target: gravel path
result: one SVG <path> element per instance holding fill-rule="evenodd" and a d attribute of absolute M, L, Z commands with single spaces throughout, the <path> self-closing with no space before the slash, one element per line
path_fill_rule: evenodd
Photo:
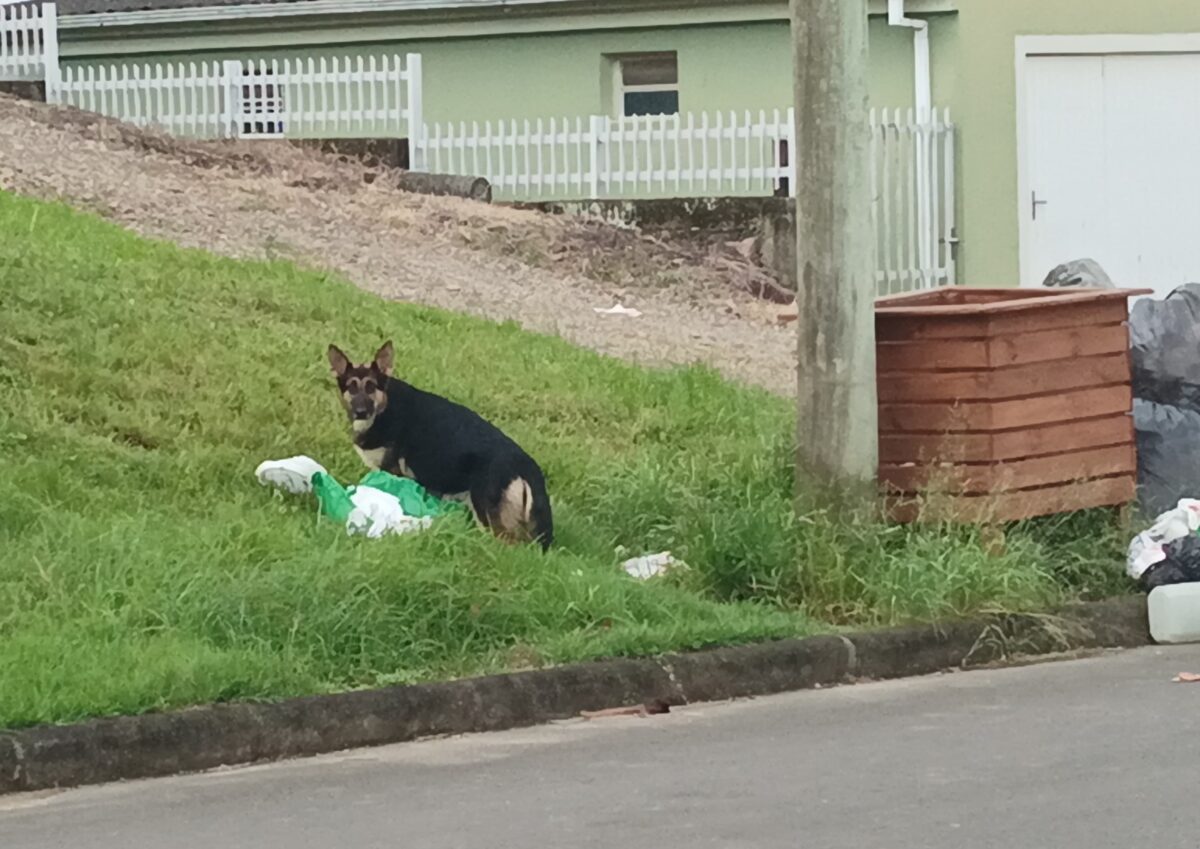
<path fill-rule="evenodd" d="M 341 272 L 360 286 L 388 298 L 422 303 L 500 320 L 511 319 L 532 330 L 554 334 L 598 351 L 651 365 L 704 362 L 730 377 L 785 394 L 793 391 L 794 331 L 775 325 L 775 309 L 738 289 L 763 272 L 733 256 L 662 241 L 600 223 L 400 192 L 387 186 L 387 173 L 279 143 L 201 143 L 180 141 L 82 113 L 0 96 L 0 188 L 46 199 L 59 199 L 98 213 L 143 234 L 236 257 L 284 258 Z M 592 308 L 612 306 L 617 300 L 644 313 L 638 318 L 598 315 Z"/>

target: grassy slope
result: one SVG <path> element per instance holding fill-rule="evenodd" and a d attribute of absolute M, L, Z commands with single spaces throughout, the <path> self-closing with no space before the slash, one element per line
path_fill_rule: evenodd
<path fill-rule="evenodd" d="M 835 622 L 885 622 L 1055 601 L 1065 586 L 1109 592 L 1110 538 L 1090 519 L 1085 530 L 1099 538 L 1082 546 L 1062 527 L 1014 532 L 1005 555 L 989 556 L 971 531 L 918 531 L 840 520 L 816 510 L 797 520 L 789 509 L 788 404 L 759 392 L 733 387 L 706 370 L 647 371 L 504 325 L 374 299 L 341 282 L 282 263 L 240 263 L 142 240 L 85 215 L 0 195 L 0 727 L 229 699 L 268 698 L 619 654 L 640 653 L 800 633 L 815 627 L 807 614 Z M 359 476 L 322 357 L 330 340 L 363 355 L 385 338 L 394 338 L 402 377 L 472 405 L 506 429 L 544 463 L 553 493 L 560 546 L 549 556 L 505 546 L 452 521 L 425 535 L 375 541 L 348 538 L 335 527 L 317 523 L 310 501 L 273 495 L 255 484 L 251 472 L 259 460 L 307 452 L 345 481 Z M 675 582 L 634 583 L 616 569 L 618 545 L 635 553 L 671 548 L 694 566 Z"/>

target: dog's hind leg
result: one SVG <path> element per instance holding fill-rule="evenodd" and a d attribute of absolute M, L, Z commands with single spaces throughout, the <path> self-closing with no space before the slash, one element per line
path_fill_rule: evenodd
<path fill-rule="evenodd" d="M 510 542 L 528 542 L 532 540 L 530 521 L 533 508 L 533 492 L 528 482 L 523 477 L 516 477 L 498 487 L 494 479 L 470 493 L 471 508 L 478 521 L 500 538 Z"/>
<path fill-rule="evenodd" d="M 519 542 L 531 542 L 530 521 L 533 503 L 533 494 L 529 483 L 523 477 L 515 477 L 501 491 L 491 518 L 493 530 L 504 538 Z"/>

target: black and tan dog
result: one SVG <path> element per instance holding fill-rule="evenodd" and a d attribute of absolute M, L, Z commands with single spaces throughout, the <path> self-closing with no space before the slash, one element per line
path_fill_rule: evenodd
<path fill-rule="evenodd" d="M 545 550 L 553 540 L 552 515 L 542 471 L 533 459 L 510 438 L 470 409 L 414 387 L 392 376 L 394 352 L 390 341 L 381 346 L 371 363 L 355 365 L 336 346 L 330 345 L 328 355 L 342 401 L 352 426 L 354 446 L 368 467 L 411 478 L 437 496 L 465 501 L 479 522 L 501 538 L 512 541 L 538 542 Z"/>

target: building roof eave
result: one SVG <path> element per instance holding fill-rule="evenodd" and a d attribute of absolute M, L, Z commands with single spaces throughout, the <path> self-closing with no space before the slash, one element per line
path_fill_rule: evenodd
<path fill-rule="evenodd" d="M 748 6 L 760 9 L 765 19 L 786 18 L 787 0 L 640 0 L 636 3 L 590 0 L 295 0 L 290 2 L 202 5 L 130 11 L 97 12 L 78 14 L 60 13 L 59 24 L 61 29 L 84 30 L 120 27 L 149 27 L 208 22 L 264 22 L 269 20 L 308 17 L 370 15 L 375 16 L 436 11 L 494 17 L 501 17 L 514 10 L 553 12 L 557 10 L 586 9 L 594 13 L 617 13 L 637 8 L 663 10 L 726 6 L 737 11 L 737 19 L 744 19 Z M 915 14 L 955 11 L 957 0 L 908 0 L 907 9 Z M 885 14 L 885 0 L 868 0 L 871 14 Z"/>

